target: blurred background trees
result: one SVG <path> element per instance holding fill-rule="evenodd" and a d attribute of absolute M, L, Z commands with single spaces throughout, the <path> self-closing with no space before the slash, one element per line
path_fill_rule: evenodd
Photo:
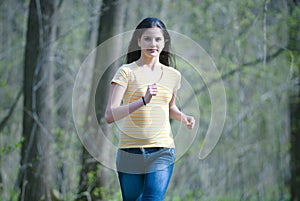
<path fill-rule="evenodd" d="M 227 100 L 227 116 L 221 139 L 211 154 L 203 160 L 199 160 L 199 152 L 211 118 L 211 103 L 209 93 L 200 76 L 194 73 L 193 68 L 189 63 L 178 55 L 176 64 L 184 79 L 190 83 L 197 96 L 198 106 L 189 105 L 182 107 L 183 111 L 193 111 L 193 107 L 200 107 L 199 129 L 191 147 L 176 163 L 174 172 L 166 200 L 174 201 L 215 200 L 262 200 L 266 201 L 283 200 L 300 201 L 300 157 L 300 117 L 299 105 L 300 95 L 299 83 L 300 61 L 299 57 L 300 3 L 296 0 L 214 1 L 210 0 L 172 1 L 167 0 L 147 1 L 130 0 L 122 1 L 90 0 L 58 1 L 11 0 L 0 2 L 0 112 L 0 200 L 6 201 L 11 200 L 120 200 L 120 191 L 115 172 L 103 166 L 92 157 L 82 144 L 77 135 L 72 116 L 72 92 L 77 73 L 84 60 L 95 47 L 111 37 L 126 31 L 133 30 L 142 18 L 150 16 L 161 18 L 169 29 L 189 37 L 201 46 L 212 58 L 221 75 L 225 87 Z M 114 70 L 124 60 L 120 57 L 100 81 L 96 95 L 85 96 L 87 103 L 94 98 L 96 108 L 87 108 L 90 104 L 82 106 L 82 113 L 88 133 L 90 111 L 95 109 L 100 126 L 111 139 L 117 136 L 117 130 L 103 123 L 102 117 L 106 91 L 102 86 L 107 85 Z M 95 60 L 96 66 L 86 76 L 86 82 L 81 84 L 87 89 L 98 79 L 93 76 L 101 65 L 101 61 Z M 130 38 L 125 38 L 118 51 L 123 51 Z M 100 153 L 105 155 L 106 144 L 98 145 Z M 188 92 L 182 89 L 179 93 L 180 97 L 189 97 Z M 172 127 L 177 128 L 176 122 L 172 122 Z M 195 50 L 186 48 L 187 53 Z M 115 54 L 116 48 L 108 54 Z"/>
<path fill-rule="evenodd" d="M 56 38 L 56 31 L 57 21 L 56 17 L 59 4 L 55 1 L 30 1 L 28 24 L 26 38 L 24 69 L 23 94 L 24 99 L 23 114 L 23 127 L 22 138 L 23 140 L 21 152 L 21 161 L 19 173 L 18 184 L 20 191 L 20 200 L 38 200 L 42 198 L 45 200 L 51 200 L 51 189 L 53 184 L 52 179 L 56 169 L 52 167 L 53 163 L 51 160 L 56 158 L 50 155 L 53 153 L 52 148 L 55 139 L 51 132 L 53 124 L 54 92 L 54 87 L 52 84 L 54 80 L 54 67 L 53 63 L 54 51 L 54 42 Z"/>

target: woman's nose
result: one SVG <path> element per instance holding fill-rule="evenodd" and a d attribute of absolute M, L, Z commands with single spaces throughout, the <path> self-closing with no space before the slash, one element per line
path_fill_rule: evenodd
<path fill-rule="evenodd" d="M 156 40 L 154 39 L 152 39 L 150 43 L 151 43 L 152 46 L 155 46 L 156 44 Z"/>

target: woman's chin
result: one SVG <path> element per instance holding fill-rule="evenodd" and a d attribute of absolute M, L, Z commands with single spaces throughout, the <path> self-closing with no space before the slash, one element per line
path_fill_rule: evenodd
<path fill-rule="evenodd" d="M 159 56 L 159 53 L 156 51 L 157 52 L 146 52 L 145 56 L 146 55 L 148 57 L 154 57 L 152 58 L 157 57 Z"/>

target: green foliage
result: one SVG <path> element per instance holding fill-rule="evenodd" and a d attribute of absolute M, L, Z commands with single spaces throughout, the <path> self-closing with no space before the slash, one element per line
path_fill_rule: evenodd
<path fill-rule="evenodd" d="M 13 190 L 12 189 L 9 193 L 9 201 L 18 201 L 19 196 L 19 192 L 17 192 Z M 5 197 L 0 197 L 0 201 L 7 201 L 8 199 L 3 198 Z"/>
<path fill-rule="evenodd" d="M 222 137 L 211 155 L 203 161 L 198 159 L 199 151 L 203 145 L 203 140 L 211 120 L 211 103 L 209 91 L 204 87 L 197 95 L 200 112 L 200 128 L 192 146 L 175 165 L 174 173 L 166 199 L 168 201 L 208 201 L 263 200 L 267 201 L 280 200 L 289 200 L 290 195 L 287 183 L 289 172 L 289 130 L 291 129 L 289 124 L 288 91 L 291 73 L 297 76 L 300 67 L 299 51 L 293 46 L 297 43 L 288 44 L 289 36 L 299 36 L 299 31 L 293 28 L 299 24 L 300 11 L 296 8 L 290 15 L 286 1 L 241 1 L 237 0 L 227 1 L 198 0 L 184 1 L 158 1 L 154 3 L 149 1 L 128 0 L 125 24 L 125 31 L 133 29 L 141 18 L 148 16 L 162 17 L 168 28 L 190 37 L 209 53 L 223 78 L 227 99 L 227 118 Z M 101 1 L 63 1 L 58 20 L 57 40 L 55 42 L 55 52 L 56 76 L 53 85 L 55 89 L 55 120 L 52 132 L 55 143 L 52 155 L 54 162 L 55 180 L 54 185 L 60 200 L 68 201 L 76 199 L 79 180 L 81 145 L 72 122 L 71 99 L 72 86 L 80 65 L 93 46 L 89 45 L 93 25 L 97 27 L 99 12 L 95 5 L 100 5 Z M 0 8 L 0 42 L 0 80 L 1 96 L 0 117 L 6 114 L 14 98 L 22 85 L 24 48 L 29 0 L 23 1 L 2 1 Z M 26 139 L 20 139 L 22 131 L 22 102 L 20 102 L 10 120 L 1 134 L 0 164 L 2 175 L 0 201 L 17 200 L 19 194 L 12 190 L 18 175 L 20 147 Z M 177 67 L 185 80 L 190 82 L 193 90 L 198 90 L 206 84 L 185 58 L 177 57 Z M 96 186 L 90 194 L 101 197 L 106 201 L 121 201 L 121 194 L 117 182 L 112 182 L 106 187 Z M 92 171 L 88 173 L 88 185 L 93 185 L 99 175 L 99 171 Z M 115 124 L 112 128 L 112 143 L 116 146 L 118 142 L 118 130 Z M 178 104 L 190 102 L 184 98 L 190 95 L 187 91 L 182 91 L 182 98 L 178 100 Z M 284 49 L 279 55 L 272 55 L 280 49 Z M 171 124 L 175 131 L 179 125 Z M 109 181 L 116 181 L 115 174 Z"/>
<path fill-rule="evenodd" d="M 91 171 L 87 173 L 87 177 L 88 179 L 87 183 L 89 183 L 86 185 L 91 186 L 93 184 L 97 177 L 97 172 L 95 171 Z"/>
<path fill-rule="evenodd" d="M 22 137 L 20 141 L 12 145 L 8 145 L 4 146 L 1 148 L 1 152 L 0 155 L 2 154 L 4 154 L 2 155 L 7 154 L 14 151 L 19 150 L 19 149 L 22 145 L 25 140 L 23 137 Z"/>

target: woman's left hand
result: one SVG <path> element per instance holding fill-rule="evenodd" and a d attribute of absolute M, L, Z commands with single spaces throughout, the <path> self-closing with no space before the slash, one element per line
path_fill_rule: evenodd
<path fill-rule="evenodd" d="M 195 120 L 193 116 L 191 116 L 185 115 L 183 121 L 183 122 L 188 129 L 193 129 L 193 128 L 195 124 Z"/>

